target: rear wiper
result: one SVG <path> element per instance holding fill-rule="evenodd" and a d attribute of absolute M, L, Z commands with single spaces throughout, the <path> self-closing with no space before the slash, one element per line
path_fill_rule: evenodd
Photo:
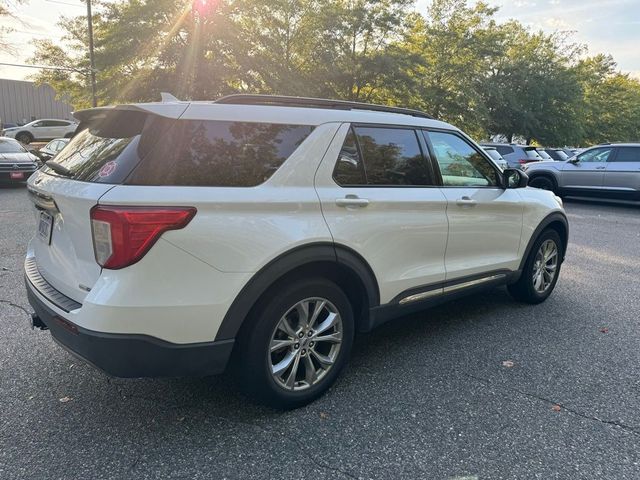
<path fill-rule="evenodd" d="M 50 160 L 44 164 L 53 170 L 57 173 L 67 177 L 73 177 L 74 173 L 73 172 L 62 165 L 54 161 Z"/>

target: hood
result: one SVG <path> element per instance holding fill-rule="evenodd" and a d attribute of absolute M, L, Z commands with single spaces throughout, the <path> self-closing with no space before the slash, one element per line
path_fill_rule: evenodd
<path fill-rule="evenodd" d="M 12 127 L 10 128 L 5 128 L 4 131 L 7 132 L 11 132 L 16 131 L 21 127 Z"/>
<path fill-rule="evenodd" d="M 33 154 L 24 152 L 26 153 L 0 153 L 0 162 L 13 162 L 17 163 L 22 162 L 22 163 L 27 162 L 35 162 L 36 158 Z"/>

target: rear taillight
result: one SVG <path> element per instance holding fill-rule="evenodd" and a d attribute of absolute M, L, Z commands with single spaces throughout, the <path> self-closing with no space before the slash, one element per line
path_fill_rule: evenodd
<path fill-rule="evenodd" d="M 107 269 L 120 269 L 136 263 L 145 255 L 163 233 L 169 230 L 182 229 L 189 223 L 196 213 L 196 209 L 191 207 L 135 207 L 113 206 L 94 206 L 90 212 L 95 258 L 98 264 Z"/>
<path fill-rule="evenodd" d="M 525 164 L 539 161 L 538 159 L 526 158 L 527 159 L 522 159 L 518 160 L 518 162 L 520 165 L 524 165 Z"/>

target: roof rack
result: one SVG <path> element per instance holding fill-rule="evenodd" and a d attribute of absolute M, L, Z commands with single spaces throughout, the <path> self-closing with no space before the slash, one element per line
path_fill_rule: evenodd
<path fill-rule="evenodd" d="M 296 107 L 347 110 L 364 110 L 409 115 L 422 118 L 433 119 L 433 117 L 421 111 L 406 108 L 386 106 L 382 105 L 340 100 L 323 99 L 303 97 L 266 95 L 256 94 L 232 94 L 218 99 L 213 103 L 224 104 L 247 105 L 262 105 Z"/>

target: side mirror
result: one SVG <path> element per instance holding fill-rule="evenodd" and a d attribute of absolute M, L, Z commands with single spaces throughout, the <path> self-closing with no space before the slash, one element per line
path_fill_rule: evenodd
<path fill-rule="evenodd" d="M 527 187 L 529 180 L 529 176 L 523 171 L 518 169 L 512 168 L 508 168 L 503 171 L 503 177 L 505 181 L 506 188 L 523 188 Z"/>
<path fill-rule="evenodd" d="M 580 162 L 579 158 L 576 156 L 568 159 L 567 162 L 575 165 L 576 164 Z"/>

